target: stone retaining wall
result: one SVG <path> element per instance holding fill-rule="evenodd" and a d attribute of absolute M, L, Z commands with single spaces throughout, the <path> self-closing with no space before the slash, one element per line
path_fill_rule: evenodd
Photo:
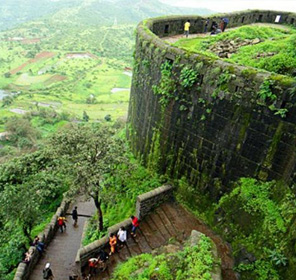
<path fill-rule="evenodd" d="M 164 185 L 152 191 L 138 196 L 136 204 L 136 216 L 142 219 L 152 211 L 156 207 L 167 200 L 172 199 L 173 195 L 173 187 L 169 185 Z M 115 225 L 108 228 L 108 235 L 84 247 L 80 248 L 77 253 L 76 260 L 76 264 L 82 268 L 87 264 L 88 260 L 93 257 L 97 257 L 99 250 L 109 247 L 109 235 L 112 233 L 117 233 L 120 227 L 124 227 L 128 230 L 131 228 L 132 224 L 130 219 L 127 219 Z"/>
<path fill-rule="evenodd" d="M 150 213 L 152 209 L 154 209 L 165 201 L 167 201 L 172 198 L 172 186 L 168 185 L 165 185 L 161 187 L 144 194 L 138 196 L 136 206 L 136 216 L 141 219 Z"/>
<path fill-rule="evenodd" d="M 60 206 L 57 210 L 56 212 L 53 216 L 50 222 L 46 227 L 43 232 L 38 235 L 40 239 L 40 241 L 44 243 L 47 247 L 54 237 L 58 229 L 57 220 L 58 216 L 65 216 L 70 204 L 70 200 L 66 198 L 64 198 Z M 33 246 L 28 249 L 32 251 L 33 251 L 32 257 L 30 262 L 28 264 L 22 262 L 18 265 L 16 273 L 14 277 L 14 280 L 24 280 L 29 279 L 30 274 L 31 274 L 39 260 L 41 256 L 41 255 L 37 249 Z"/>

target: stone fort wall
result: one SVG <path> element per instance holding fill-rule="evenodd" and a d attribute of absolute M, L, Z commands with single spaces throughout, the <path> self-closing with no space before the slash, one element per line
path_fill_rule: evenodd
<path fill-rule="evenodd" d="M 191 33 L 203 32 L 205 18 L 197 16 L 174 16 L 146 20 L 139 24 L 137 28 L 135 59 L 128 120 L 128 136 L 134 153 L 141 157 L 146 165 L 177 178 L 185 176 L 196 190 L 209 193 L 214 200 L 225 192 L 230 182 L 242 177 L 250 176 L 265 180 L 282 179 L 288 182 L 295 181 L 296 100 L 295 89 L 295 80 L 288 77 L 273 74 L 253 68 L 240 66 L 198 54 L 189 53 L 170 45 L 160 38 L 183 33 L 184 22 L 189 18 L 191 22 Z M 296 25 L 296 14 L 271 11 L 246 11 L 227 15 L 212 16 L 210 20 L 218 20 L 222 16 L 230 18 L 229 27 L 233 27 L 258 22 L 273 23 L 277 15 L 281 15 L 281 23 Z M 262 98 L 259 93 L 265 86 L 276 99 Z M 193 82 L 187 85 L 185 79 L 192 71 L 197 75 Z"/>

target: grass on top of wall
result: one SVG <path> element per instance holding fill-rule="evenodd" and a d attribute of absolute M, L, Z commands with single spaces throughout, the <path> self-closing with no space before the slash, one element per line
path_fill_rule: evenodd
<path fill-rule="evenodd" d="M 210 51 L 209 48 L 219 42 L 229 40 L 243 40 L 247 39 L 252 40 L 257 38 L 261 40 L 261 42 L 257 44 L 244 46 L 240 47 L 236 53 L 232 54 L 231 58 L 225 59 L 224 60 L 242 65 L 249 66 L 268 71 L 292 76 L 296 68 L 296 53 L 295 49 L 296 39 L 296 29 L 288 27 L 284 28 L 280 28 L 267 26 L 245 26 L 228 31 L 214 36 L 210 35 L 189 39 L 182 39 L 173 44 L 188 51 L 204 54 L 213 57 L 218 58 L 218 55 Z"/>

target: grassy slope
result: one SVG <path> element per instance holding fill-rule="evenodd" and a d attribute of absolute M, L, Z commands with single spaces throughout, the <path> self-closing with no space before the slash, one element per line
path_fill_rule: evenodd
<path fill-rule="evenodd" d="M 264 40 L 264 41 L 256 45 L 241 47 L 237 53 L 233 55 L 230 59 L 225 59 L 228 61 L 237 63 L 243 65 L 250 66 L 265 70 L 282 74 L 292 73 L 294 68 L 296 70 L 296 54 L 295 50 L 296 30 L 292 28 L 282 29 L 258 26 L 246 26 L 213 36 L 200 37 L 188 40 L 182 39 L 173 45 L 183 48 L 188 51 L 202 53 L 214 57 L 219 57 L 208 50 L 210 46 L 215 45 L 218 41 L 229 40 L 234 40 L 238 38 L 243 39 L 252 39 L 259 38 Z M 257 58 L 257 53 L 266 53 L 274 51 L 275 55 L 271 57 L 269 56 Z"/>

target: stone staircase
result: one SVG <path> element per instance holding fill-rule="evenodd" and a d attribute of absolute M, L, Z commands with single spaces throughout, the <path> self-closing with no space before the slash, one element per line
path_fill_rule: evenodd
<path fill-rule="evenodd" d="M 190 235 L 192 230 L 197 230 L 207 235 L 216 243 L 219 255 L 222 260 L 222 273 L 223 279 L 232 280 L 237 279 L 232 269 L 233 265 L 233 260 L 231 256 L 230 248 L 223 241 L 220 237 L 216 235 L 204 224 L 178 204 L 171 202 L 163 204 L 141 221 L 139 230 L 136 238 L 128 237 L 127 245 L 109 258 L 108 267 L 105 272 L 98 272 L 98 274 L 92 277 L 93 280 L 103 280 L 110 279 L 113 271 L 118 264 L 127 260 L 129 257 L 138 255 L 144 253 L 149 253 L 153 250 L 167 244 L 170 239 L 174 238 L 180 242 L 184 242 Z M 85 272 L 87 273 L 87 268 Z"/>

